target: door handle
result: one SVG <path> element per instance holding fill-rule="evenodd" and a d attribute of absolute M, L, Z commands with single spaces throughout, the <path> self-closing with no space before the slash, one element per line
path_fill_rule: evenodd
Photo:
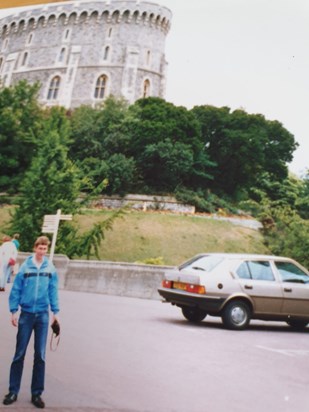
<path fill-rule="evenodd" d="M 287 292 L 292 292 L 292 288 L 284 288 L 284 291 Z"/>
<path fill-rule="evenodd" d="M 253 286 L 249 285 L 245 285 L 245 287 L 244 285 L 245 289 L 253 289 Z"/>

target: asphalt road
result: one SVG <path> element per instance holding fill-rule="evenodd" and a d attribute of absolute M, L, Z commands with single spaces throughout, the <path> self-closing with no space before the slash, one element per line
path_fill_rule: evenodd
<path fill-rule="evenodd" d="M 207 318 L 198 326 L 189 323 L 183 319 L 180 310 L 170 305 L 156 301 L 92 294 L 60 291 L 62 331 L 60 345 L 56 352 L 47 351 L 46 390 L 43 397 L 47 405 L 46 410 L 68 412 L 89 412 L 93 411 L 110 412 L 264 412 L 272 411 L 289 412 L 309 412 L 308 386 L 309 380 L 309 328 L 303 332 L 294 332 L 283 323 L 253 321 L 248 330 L 239 332 L 224 330 L 220 319 Z M 0 327 L 1 339 L 0 362 L 0 397 L 7 392 L 9 367 L 14 351 L 16 329 L 10 325 L 10 317 L 7 307 L 8 291 L 0 294 Z M 31 343 L 26 359 L 22 386 L 17 404 L 5 407 L 1 403 L 0 408 L 18 412 L 36 409 L 30 404 L 30 384 L 33 352 Z"/>

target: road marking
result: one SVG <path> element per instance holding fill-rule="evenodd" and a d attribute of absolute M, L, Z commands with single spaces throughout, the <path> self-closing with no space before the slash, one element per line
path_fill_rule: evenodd
<path fill-rule="evenodd" d="M 289 349 L 281 349 L 266 347 L 267 346 L 256 345 L 257 348 L 273 352 L 283 355 L 291 357 L 302 356 L 309 356 L 309 350 L 305 350 Z"/>

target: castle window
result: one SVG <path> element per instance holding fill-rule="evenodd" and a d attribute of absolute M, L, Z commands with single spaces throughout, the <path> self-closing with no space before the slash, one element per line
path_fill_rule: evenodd
<path fill-rule="evenodd" d="M 27 44 L 31 44 L 33 39 L 33 33 L 30 33 L 28 37 Z"/>
<path fill-rule="evenodd" d="M 109 28 L 108 35 L 109 39 L 111 37 L 112 33 L 112 28 Z"/>
<path fill-rule="evenodd" d="M 146 57 L 146 65 L 149 66 L 150 65 L 151 57 L 151 53 L 148 49 Z"/>
<path fill-rule="evenodd" d="M 6 40 L 4 41 L 2 49 L 5 50 L 7 49 L 8 43 L 8 39 L 4 39 Z"/>
<path fill-rule="evenodd" d="M 26 66 L 28 59 L 28 54 L 26 51 L 23 55 L 22 59 L 21 66 Z"/>
<path fill-rule="evenodd" d="M 63 38 L 64 40 L 68 40 L 69 38 L 70 33 L 70 29 L 66 29 L 64 33 Z"/>
<path fill-rule="evenodd" d="M 102 99 L 105 97 L 107 82 L 107 77 L 106 75 L 102 75 L 97 79 L 94 96 L 97 99 Z"/>
<path fill-rule="evenodd" d="M 65 47 L 63 47 L 60 52 L 58 59 L 59 62 L 62 63 L 63 63 L 65 59 L 66 51 Z"/>
<path fill-rule="evenodd" d="M 56 76 L 52 78 L 48 91 L 47 99 L 49 100 L 53 100 L 57 99 L 60 86 L 60 76 Z"/>
<path fill-rule="evenodd" d="M 108 60 L 109 56 L 110 47 L 108 46 L 106 46 L 104 50 L 104 54 L 103 58 L 104 60 Z"/>
<path fill-rule="evenodd" d="M 144 82 L 143 87 L 143 97 L 145 98 L 149 97 L 150 93 L 150 82 L 147 78 Z"/>
<path fill-rule="evenodd" d="M 0 58 L 0 70 L 1 70 L 3 62 L 3 58 Z"/>

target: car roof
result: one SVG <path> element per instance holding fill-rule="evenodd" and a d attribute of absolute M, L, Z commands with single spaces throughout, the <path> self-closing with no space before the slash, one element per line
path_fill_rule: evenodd
<path fill-rule="evenodd" d="M 257 254 L 239 253 L 202 253 L 197 255 L 196 256 L 196 257 L 209 256 L 214 256 L 231 259 L 253 259 L 282 260 L 290 261 L 294 259 L 292 259 L 287 257 L 272 255 Z"/>

